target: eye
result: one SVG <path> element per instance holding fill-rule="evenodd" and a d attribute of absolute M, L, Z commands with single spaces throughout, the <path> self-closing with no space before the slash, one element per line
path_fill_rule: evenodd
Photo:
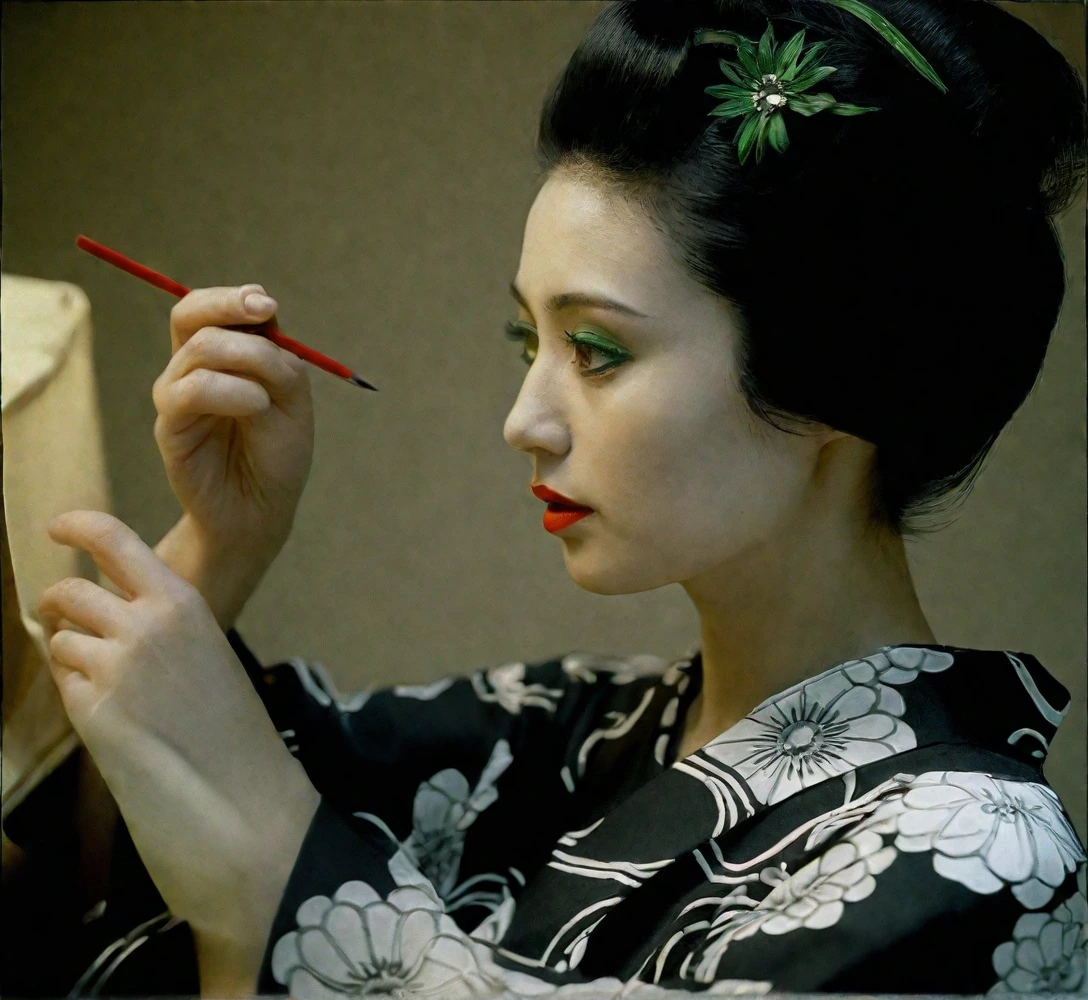
<path fill-rule="evenodd" d="M 522 342 L 523 348 L 521 359 L 528 365 L 535 359 L 537 351 L 537 333 L 530 325 L 520 321 L 516 322 L 506 321 L 504 328 L 506 337 L 511 340 Z"/>
<path fill-rule="evenodd" d="M 573 346 L 575 354 L 573 362 L 578 363 L 584 370 L 580 373 L 586 377 L 599 377 L 631 359 L 631 354 L 608 339 L 590 330 L 576 330 L 573 334 L 564 330 L 567 343 Z M 595 352 L 609 360 L 604 364 L 585 371 L 585 366 L 590 363 L 591 352 Z"/>
<path fill-rule="evenodd" d="M 574 350 L 572 361 L 584 369 L 579 373 L 586 377 L 599 377 L 631 359 L 630 353 L 608 339 L 591 330 L 584 329 L 573 332 L 564 331 L 565 340 Z M 537 332 L 531 325 L 521 321 L 505 323 L 505 334 L 508 339 L 522 342 L 524 346 L 521 358 L 527 364 L 531 364 L 536 357 L 538 346 Z M 591 362 L 593 351 L 607 359 L 606 363 L 591 369 L 585 369 Z"/>

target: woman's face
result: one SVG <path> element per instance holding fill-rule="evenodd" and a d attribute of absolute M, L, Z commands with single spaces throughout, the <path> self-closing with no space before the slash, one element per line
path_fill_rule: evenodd
<path fill-rule="evenodd" d="M 568 573 L 584 589 L 601 594 L 635 593 L 695 579 L 791 530 L 807 502 L 822 437 L 786 434 L 758 420 L 748 411 L 737 385 L 734 357 L 738 330 L 732 307 L 685 276 L 668 258 L 661 240 L 643 214 L 584 182 L 553 173 L 544 184 L 529 211 L 515 284 L 523 298 L 518 319 L 527 335 L 525 350 L 533 358 L 504 427 L 504 440 L 533 459 L 533 479 L 596 511 L 559 531 Z M 639 318 L 600 305 L 568 304 L 552 312 L 548 300 L 568 292 L 607 297 L 645 315 Z M 585 374 L 618 360 L 605 374 Z M 577 348 L 566 340 L 565 331 L 584 344 Z"/>

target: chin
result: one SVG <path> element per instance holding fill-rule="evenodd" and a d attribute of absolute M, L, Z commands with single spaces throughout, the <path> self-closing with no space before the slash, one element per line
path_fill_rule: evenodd
<path fill-rule="evenodd" d="M 566 540 L 563 551 L 567 572 L 575 584 L 588 592 L 603 596 L 613 596 L 640 593 L 657 589 L 675 582 L 675 578 L 649 575 L 646 566 L 637 564 L 622 566 L 599 559 L 591 560 L 580 541 Z"/>

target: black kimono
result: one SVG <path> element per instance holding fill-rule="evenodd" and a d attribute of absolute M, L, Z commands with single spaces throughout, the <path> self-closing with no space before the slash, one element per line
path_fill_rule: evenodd
<path fill-rule="evenodd" d="M 530 665 L 514 663 L 426 684 L 339 695 L 322 665 L 297 659 L 264 668 L 232 630 L 230 640 L 287 744 L 323 798 L 300 850 L 267 943 L 257 991 L 307 1000 L 373 995 L 445 997 L 659 997 L 674 991 L 721 995 L 775 991 L 919 993 L 1070 993 L 1085 989 L 1086 852 L 1041 770 L 1045 753 L 1070 699 L 1067 691 L 1029 654 L 934 645 L 896 645 L 835 666 L 776 695 L 694 754 L 675 759 L 686 712 L 701 687 L 699 651 L 668 664 L 651 657 L 608 658 L 582 652 Z M 116 995 L 124 960 L 107 977 L 84 976 L 82 991 Z M 184 929 L 163 913 L 155 930 L 176 940 Z"/>

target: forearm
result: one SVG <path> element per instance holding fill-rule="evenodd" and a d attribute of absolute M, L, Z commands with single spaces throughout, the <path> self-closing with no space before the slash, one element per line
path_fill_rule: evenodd
<path fill-rule="evenodd" d="M 231 628 L 278 552 L 254 546 L 241 546 L 235 551 L 212 551 L 187 516 L 183 515 L 172 529 L 161 539 L 154 551 L 172 571 L 195 587 L 205 599 L 223 631 Z"/>

